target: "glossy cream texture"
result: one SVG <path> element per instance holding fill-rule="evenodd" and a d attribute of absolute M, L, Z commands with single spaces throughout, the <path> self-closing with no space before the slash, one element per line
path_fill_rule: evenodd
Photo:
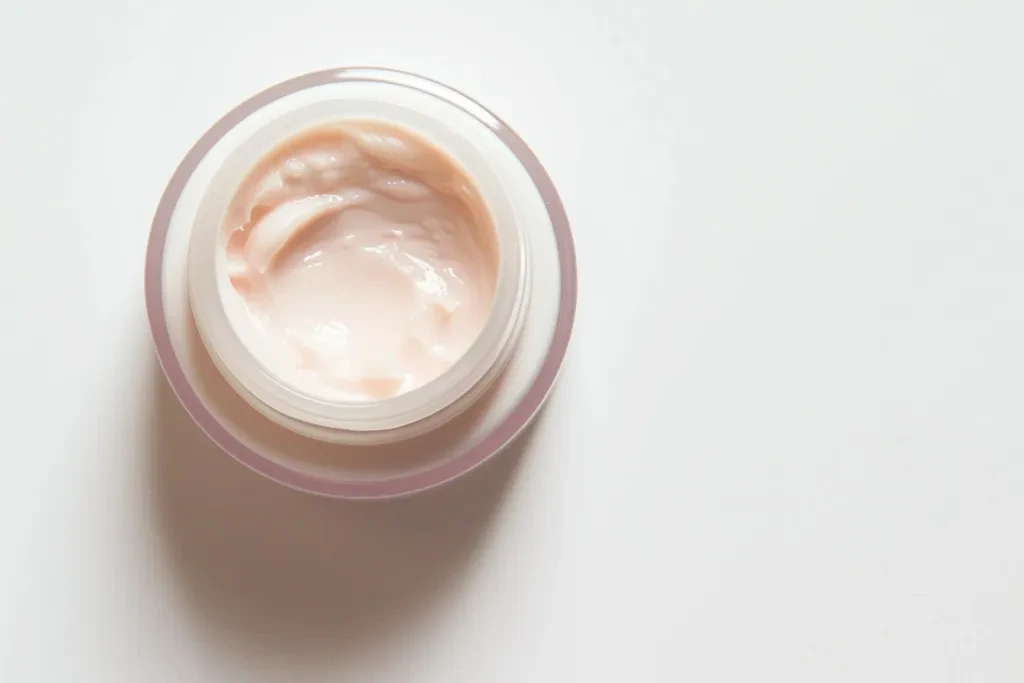
<path fill-rule="evenodd" d="M 304 393 L 327 400 L 378 400 L 402 394 L 437 378 L 467 351 L 485 324 L 494 297 L 498 258 L 493 224 L 489 211 L 465 171 L 443 152 L 410 131 L 383 122 L 346 120 L 310 129 L 282 143 L 251 170 L 232 199 L 222 225 L 223 267 L 231 285 L 228 295 L 240 296 L 252 328 L 238 333 L 271 373 Z"/>

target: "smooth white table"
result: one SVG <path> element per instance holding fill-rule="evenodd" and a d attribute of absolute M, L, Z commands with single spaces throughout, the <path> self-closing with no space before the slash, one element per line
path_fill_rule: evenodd
<path fill-rule="evenodd" d="M 0 510 L 0 680 L 43 682 L 369 681 L 398 683 L 620 681 L 958 682 L 1017 683 L 1024 679 L 1024 99 L 1024 4 L 983 0 L 527 2 L 266 2 L 97 0 L 11 4 L 0 23 L 3 326 L 0 341 L 5 466 Z M 382 64 L 428 74 L 474 95 L 505 117 L 534 148 L 560 188 L 578 240 L 581 297 L 575 335 L 558 388 L 528 446 L 451 488 L 393 505 L 348 505 L 294 494 L 253 475 L 215 451 L 184 417 L 156 369 L 142 305 L 142 268 L 149 221 L 165 183 L 185 151 L 220 114 L 262 87 L 300 72 L 345 64 Z"/>

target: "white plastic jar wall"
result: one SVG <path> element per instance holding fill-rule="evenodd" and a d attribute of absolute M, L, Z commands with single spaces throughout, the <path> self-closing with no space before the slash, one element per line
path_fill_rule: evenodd
<path fill-rule="evenodd" d="M 387 443 L 428 431 L 466 409 L 493 382 L 513 350 L 529 299 L 529 251 L 525 248 L 526 235 L 517 219 L 515 196 L 510 195 L 487 157 L 487 151 L 465 137 L 438 111 L 425 112 L 401 100 L 402 90 L 395 92 L 378 91 L 375 98 L 363 100 L 356 116 L 350 115 L 354 100 L 329 101 L 298 108 L 273 119 L 235 150 L 216 175 L 201 203 L 190 250 L 189 275 L 190 298 L 199 332 L 215 362 L 228 380 L 252 406 L 277 423 L 314 438 L 341 443 Z M 266 337 L 251 334 L 252 317 L 232 280 L 232 264 L 226 260 L 221 227 L 240 188 L 254 168 L 287 141 L 320 128 L 368 121 L 398 126 L 425 138 L 442 150 L 472 179 L 491 218 L 497 255 L 497 275 L 489 314 L 474 342 L 441 375 L 396 396 L 358 400 L 342 395 L 326 396 L 287 378 L 267 363 Z"/>

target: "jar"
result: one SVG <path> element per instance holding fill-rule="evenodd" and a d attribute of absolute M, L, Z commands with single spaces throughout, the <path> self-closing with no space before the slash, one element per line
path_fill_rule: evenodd
<path fill-rule="evenodd" d="M 536 412 L 551 388 L 565 352 L 575 311 L 576 271 L 572 240 L 564 210 L 549 177 L 521 139 L 499 119 L 472 99 L 438 83 L 409 73 L 357 67 L 311 73 L 271 87 L 231 111 L 196 144 L 174 174 L 156 213 L 147 256 L 147 307 L 160 362 L 176 394 L 197 423 L 230 455 L 281 483 L 312 492 L 345 497 L 375 497 L 401 495 L 432 486 L 470 470 L 512 440 Z M 491 312 L 474 343 L 447 371 L 422 386 L 392 397 L 365 401 L 329 401 L 299 391 L 262 364 L 239 336 L 239 310 L 232 308 L 223 250 L 218 248 L 221 221 L 229 201 L 251 167 L 283 141 L 315 126 L 346 119 L 373 119 L 400 126 L 428 140 L 466 169 L 492 216 L 498 255 L 498 272 Z"/>

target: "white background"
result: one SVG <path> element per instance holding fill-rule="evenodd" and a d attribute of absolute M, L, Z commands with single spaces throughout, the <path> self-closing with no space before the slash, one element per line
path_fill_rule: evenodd
<path fill-rule="evenodd" d="M 1024 7 L 1018 0 L 697 0 L 268 2 L 96 0 L 6 3 L 0 17 L 1 378 L 3 466 L 0 505 L 0 679 L 7 681 L 347 681 L 456 683 L 592 681 L 1021 682 L 1024 674 Z M 255 91 L 300 72 L 346 64 L 388 65 L 428 74 L 474 95 L 507 119 L 537 151 L 559 187 L 574 227 L 580 264 L 579 320 L 560 383 L 527 448 L 444 490 L 398 504 L 356 507 L 294 494 L 259 478 L 217 453 L 189 423 L 157 371 L 143 311 L 142 270 L 148 226 L 164 185 L 183 154 L 217 117 Z"/>

